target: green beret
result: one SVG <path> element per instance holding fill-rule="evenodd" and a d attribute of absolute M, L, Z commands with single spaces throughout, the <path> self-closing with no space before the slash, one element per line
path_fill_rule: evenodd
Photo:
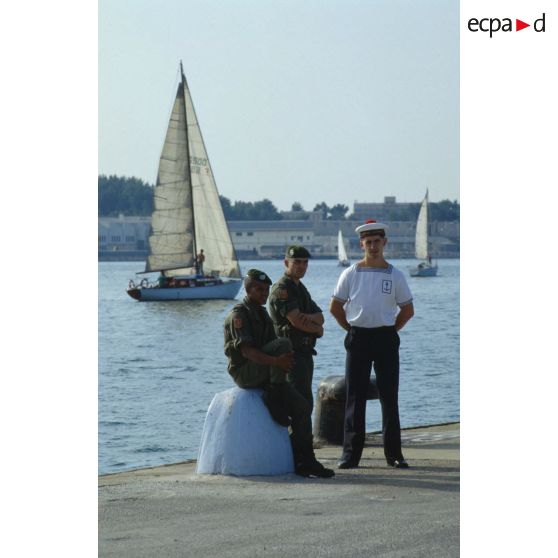
<path fill-rule="evenodd" d="M 246 273 L 246 277 L 271 285 L 272 281 L 271 280 L 267 274 L 257 269 L 251 269 Z"/>
<path fill-rule="evenodd" d="M 307 249 L 302 246 L 298 245 L 293 245 L 288 247 L 285 255 L 286 258 L 311 258 L 311 256 Z"/>

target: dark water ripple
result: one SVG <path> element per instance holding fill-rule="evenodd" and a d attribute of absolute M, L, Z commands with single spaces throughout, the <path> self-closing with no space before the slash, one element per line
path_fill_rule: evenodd
<path fill-rule="evenodd" d="M 145 447 L 139 448 L 134 451 L 137 453 L 146 453 L 167 452 L 168 448 L 161 447 L 155 446 L 149 446 Z"/>
<path fill-rule="evenodd" d="M 222 323 L 232 305 L 233 301 L 203 301 L 155 303 L 139 303 L 126 296 L 125 289 L 129 280 L 143 265 L 135 262 L 115 263 L 99 263 L 99 471 L 105 473 L 175 462 L 196 458 L 205 414 L 214 394 L 233 385 L 226 369 L 226 359 L 223 353 Z M 400 404 L 401 422 L 404 427 L 459 420 L 459 260 L 441 260 L 439 277 L 428 279 L 408 278 L 413 293 L 416 316 L 401 333 L 401 361 Z M 326 315 L 325 334 L 318 342 L 314 376 L 314 393 L 322 379 L 331 374 L 344 374 L 345 353 L 342 343 L 344 334 L 326 310 L 340 270 L 333 261 L 312 261 L 304 282 Z M 282 261 L 241 262 L 243 270 L 260 266 L 275 280 L 282 272 Z M 367 402 L 367 430 L 378 430 L 382 427 L 378 401 Z M 394 264 L 406 272 L 411 260 L 394 260 Z"/>

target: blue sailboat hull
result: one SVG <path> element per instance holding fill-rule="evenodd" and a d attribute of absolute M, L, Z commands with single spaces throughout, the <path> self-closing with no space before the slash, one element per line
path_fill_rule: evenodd
<path fill-rule="evenodd" d="M 140 287 L 134 287 L 127 290 L 127 293 L 133 298 L 139 301 L 165 301 L 188 300 L 227 299 L 234 299 L 238 293 L 242 284 L 242 279 L 225 281 L 218 284 L 204 285 L 185 287 L 166 287 L 162 288 L 157 286 Z"/>
<path fill-rule="evenodd" d="M 415 267 L 410 268 L 410 273 L 411 277 L 432 277 L 437 275 L 438 267 L 437 265 L 433 266 L 426 264 L 421 264 Z"/>

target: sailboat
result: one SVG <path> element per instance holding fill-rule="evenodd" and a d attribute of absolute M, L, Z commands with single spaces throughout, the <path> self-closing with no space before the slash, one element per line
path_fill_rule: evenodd
<path fill-rule="evenodd" d="M 346 267 L 350 266 L 350 261 L 348 258 L 343 239 L 342 231 L 339 228 L 338 235 L 338 266 Z"/>
<path fill-rule="evenodd" d="M 148 243 L 148 256 L 143 273 L 161 272 L 156 282 L 152 282 L 145 278 L 138 284 L 131 279 L 126 292 L 133 298 L 140 301 L 148 301 L 204 299 L 234 299 L 241 286 L 240 268 L 221 205 L 218 192 L 181 62 L 180 67 L 181 77 L 172 110 L 160 159 L 156 185 L 154 191 L 154 206 Z"/>
<path fill-rule="evenodd" d="M 410 275 L 413 277 L 429 277 L 436 276 L 438 269 L 437 264 L 432 265 L 430 254 L 428 250 L 428 189 L 421 204 L 416 226 L 415 245 L 415 258 L 424 260 L 415 267 L 410 268 Z"/>

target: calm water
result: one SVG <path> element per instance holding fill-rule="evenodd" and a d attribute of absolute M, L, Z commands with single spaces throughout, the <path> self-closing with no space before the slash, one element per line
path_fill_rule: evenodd
<path fill-rule="evenodd" d="M 234 301 L 142 302 L 133 301 L 125 292 L 128 282 L 144 265 L 139 262 L 100 262 L 99 270 L 99 469 L 101 474 L 186 460 L 196 458 L 205 414 L 214 394 L 234 385 L 227 372 L 223 346 L 222 323 Z M 407 427 L 459 420 L 459 260 L 440 260 L 437 278 L 407 278 L 414 297 L 415 316 L 401 332 L 400 412 L 402 426 Z M 344 374 L 345 353 L 342 342 L 344 333 L 327 311 L 332 291 L 341 270 L 333 260 L 311 261 L 304 283 L 325 314 L 325 335 L 318 341 L 315 361 L 314 394 L 321 380 L 331 374 Z M 275 281 L 283 271 L 282 260 L 254 262 L 241 261 L 243 272 L 252 267 L 262 268 Z M 367 403 L 367 431 L 381 429 L 378 401 Z M 393 264 L 406 272 L 413 260 L 392 260 Z M 245 296 L 242 289 L 237 298 Z"/>

